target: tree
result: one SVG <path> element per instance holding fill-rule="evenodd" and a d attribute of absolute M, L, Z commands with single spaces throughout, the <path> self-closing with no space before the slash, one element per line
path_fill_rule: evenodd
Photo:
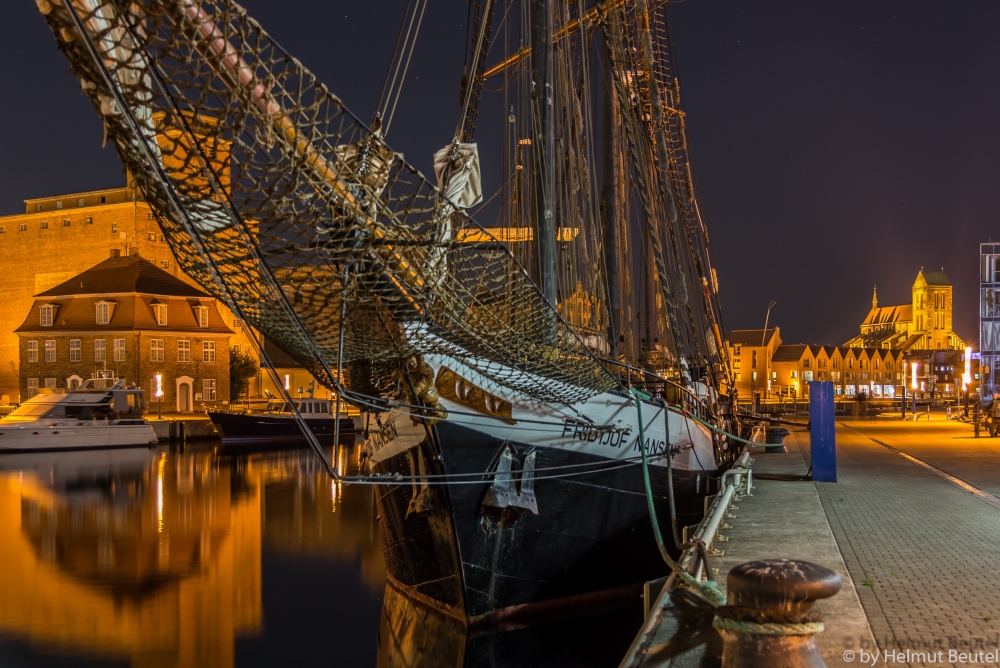
<path fill-rule="evenodd" d="M 258 372 L 260 368 L 258 360 L 248 351 L 243 351 L 233 346 L 230 350 L 230 393 L 231 401 L 236 402 L 248 392 L 249 382 Z"/>

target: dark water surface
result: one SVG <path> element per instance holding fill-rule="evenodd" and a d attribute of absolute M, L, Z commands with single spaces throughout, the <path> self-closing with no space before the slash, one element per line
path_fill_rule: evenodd
<path fill-rule="evenodd" d="M 34 454 L 0 454 L 0 667 L 57 667 L 294 666 L 617 666 L 641 621 L 641 604 L 600 616 L 468 637 L 451 619 L 437 619 L 385 588 L 386 578 L 372 487 L 333 483 L 310 452 L 302 450 L 228 451 L 211 442 L 178 452 L 162 448 Z M 341 472 L 358 473 L 361 446 L 350 442 L 329 450 Z"/>

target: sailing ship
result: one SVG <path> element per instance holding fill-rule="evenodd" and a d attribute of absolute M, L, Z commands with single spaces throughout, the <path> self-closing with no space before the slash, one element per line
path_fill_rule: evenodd
<path fill-rule="evenodd" d="M 368 413 L 366 456 L 371 475 L 354 482 L 375 484 L 390 586 L 467 624 L 487 623 L 518 611 L 614 594 L 665 571 L 650 523 L 648 497 L 661 517 L 671 517 L 676 549 L 682 524 L 698 517 L 712 478 L 734 455 L 735 402 L 722 340 L 718 290 L 697 198 L 669 33 L 668 4 L 655 0 L 530 0 L 504 8 L 493 0 L 477 0 L 454 140 L 434 156 L 435 184 L 388 147 L 380 114 L 366 124 L 231 0 L 38 0 L 38 5 L 131 174 L 152 206 L 181 267 L 245 321 L 292 356 L 342 398 Z M 495 225 L 483 226 L 465 212 L 482 200 L 476 125 L 480 105 L 500 100 L 506 116 L 500 158 L 504 173 Z M 492 44 L 502 44 L 502 61 L 487 69 Z M 394 58 L 397 67 L 414 47 L 409 36 Z M 497 9 L 511 14 L 495 30 Z M 488 93 L 487 80 L 501 84 L 499 94 Z M 418 1 L 403 21 L 413 25 Z"/>

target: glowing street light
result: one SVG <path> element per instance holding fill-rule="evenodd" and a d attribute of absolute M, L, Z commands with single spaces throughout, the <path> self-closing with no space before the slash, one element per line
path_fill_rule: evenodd
<path fill-rule="evenodd" d="M 919 388 L 918 381 L 918 362 L 911 362 L 911 388 L 915 390 Z"/>
<path fill-rule="evenodd" d="M 157 399 L 158 407 L 158 420 L 162 418 L 162 401 L 163 391 L 162 374 L 158 372 L 155 376 L 155 382 L 154 395 Z"/>
<path fill-rule="evenodd" d="M 285 374 L 284 379 L 284 388 L 286 392 L 290 390 L 290 376 L 289 374 Z"/>

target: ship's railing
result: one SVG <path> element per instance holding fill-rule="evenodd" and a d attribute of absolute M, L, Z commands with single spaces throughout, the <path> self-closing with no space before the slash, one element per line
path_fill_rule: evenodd
<path fill-rule="evenodd" d="M 601 362 L 624 370 L 624 384 L 661 397 L 666 400 L 668 404 L 676 406 L 706 420 L 714 416 L 703 399 L 691 390 L 677 382 L 666 378 L 656 373 L 618 361 L 605 358 L 596 358 Z M 644 380 L 637 381 L 633 378 L 634 373 Z"/>

